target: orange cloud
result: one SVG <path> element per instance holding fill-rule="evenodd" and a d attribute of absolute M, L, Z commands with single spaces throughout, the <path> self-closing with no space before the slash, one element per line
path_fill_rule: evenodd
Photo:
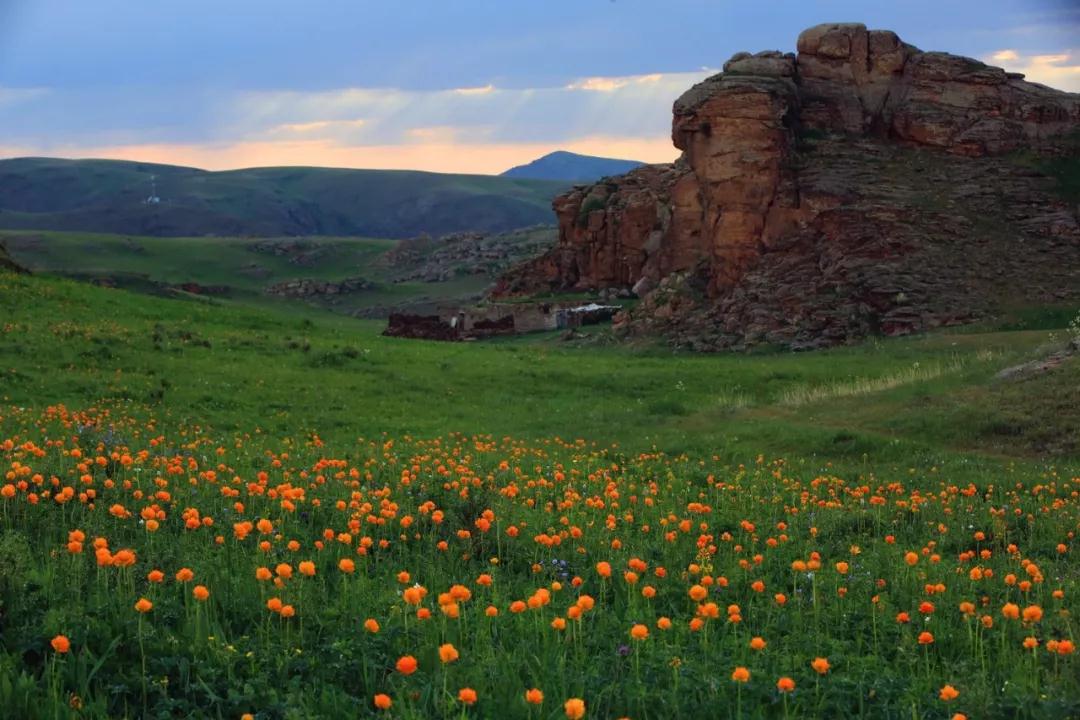
<path fill-rule="evenodd" d="M 628 76 L 604 77 L 603 76 L 583 78 L 567 85 L 566 90 L 579 90 L 599 92 L 612 92 L 631 85 L 639 85 L 656 84 L 665 79 L 665 75 L 660 73 L 655 73 L 646 75 Z M 679 73 L 677 77 L 685 74 Z"/>
<path fill-rule="evenodd" d="M 315 166 L 378 169 L 408 169 L 453 173 L 496 174 L 558 149 L 584 154 L 640 160 L 646 162 L 671 162 L 679 155 L 668 137 L 641 138 L 593 136 L 555 143 L 530 143 L 458 144 L 446 142 L 436 134 L 434 141 L 400 145 L 340 145 L 328 140 L 243 142 L 228 144 L 147 144 L 86 147 L 49 147 L 47 155 L 72 158 L 106 158 L 170 164 L 218 170 L 266 166 Z M 41 150 L 22 147 L 0 147 L 0 156 L 41 155 Z"/>
<path fill-rule="evenodd" d="M 1027 55 L 1012 49 L 1003 49 L 988 55 L 985 61 L 999 65 L 1009 72 L 1023 73 L 1027 80 L 1070 92 L 1080 92 L 1080 50 L 1068 50 L 1057 53 Z"/>

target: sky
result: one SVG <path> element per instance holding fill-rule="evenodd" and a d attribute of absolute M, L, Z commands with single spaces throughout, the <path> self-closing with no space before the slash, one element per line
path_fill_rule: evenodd
<path fill-rule="evenodd" d="M 856 22 L 892 30 L 915 46 L 974 57 L 1057 88 L 1080 92 L 1080 0 L 798 0 L 277 0 L 0 0 L 0 156 L 108 157 L 218 169 L 279 165 L 390 168 L 494 174 L 557 149 L 650 162 L 672 161 L 677 154 L 670 141 L 670 105 L 688 86 L 714 73 L 738 50 L 793 49 L 799 31 L 821 22 Z"/>

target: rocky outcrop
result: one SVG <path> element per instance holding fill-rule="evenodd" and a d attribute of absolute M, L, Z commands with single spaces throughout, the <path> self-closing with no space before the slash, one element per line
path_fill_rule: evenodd
<path fill-rule="evenodd" d="M 803 122 L 810 127 L 828 131 L 837 129 L 850 134 L 877 134 L 966 155 L 998 154 L 1021 148 L 1051 146 L 1056 137 L 1075 128 L 1080 119 L 1080 105 L 1076 97 L 1024 81 L 1022 77 L 968 58 L 937 52 L 924 52 L 904 43 L 890 31 L 869 31 L 860 24 L 833 24 L 814 27 L 802 33 L 798 40 L 798 71 L 804 103 Z"/>
<path fill-rule="evenodd" d="M 373 288 L 373 283 L 361 277 L 355 277 L 337 281 L 329 281 L 310 279 L 294 279 L 281 282 L 266 287 L 266 293 L 274 296 L 294 298 L 308 298 L 318 296 L 335 296 L 358 292 Z"/>
<path fill-rule="evenodd" d="M 434 239 L 426 235 L 399 241 L 396 246 L 385 254 L 382 259 L 395 283 L 420 281 L 429 283 L 446 282 L 465 275 L 476 275 L 494 279 L 511 267 L 524 260 L 535 257 L 550 249 L 555 243 L 557 232 L 553 226 L 535 226 L 495 235 L 480 233 L 455 233 Z"/>
<path fill-rule="evenodd" d="M 504 275 L 493 294 L 499 296 L 630 287 L 646 300 L 620 323 L 625 332 L 664 332 L 680 343 L 704 349 L 764 341 L 803 346 L 840 342 L 872 332 L 896 334 L 969 319 L 987 310 L 1002 268 L 1030 277 L 1009 290 L 1019 300 L 1080 295 L 1080 232 L 1076 210 L 1056 197 L 1033 163 L 1008 155 L 1021 149 L 1030 157 L 1074 154 L 1073 135 L 1080 127 L 1080 96 L 1052 90 L 974 60 L 918 50 L 887 31 L 870 31 L 858 24 L 832 24 L 808 29 L 798 38 L 797 53 L 739 53 L 726 63 L 723 72 L 691 88 L 673 104 L 672 138 L 683 155 L 672 165 L 645 166 L 626 175 L 575 188 L 553 202 L 559 221 L 559 243 L 552 251 Z"/>

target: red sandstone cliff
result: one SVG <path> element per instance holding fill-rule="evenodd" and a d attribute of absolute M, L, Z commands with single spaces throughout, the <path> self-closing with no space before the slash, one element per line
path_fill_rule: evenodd
<path fill-rule="evenodd" d="M 1051 181 L 1037 173 L 1030 157 L 1075 153 L 1080 125 L 1080 95 L 1059 92 L 970 59 L 915 49 L 887 31 L 870 31 L 858 24 L 816 26 L 800 34 L 796 53 L 739 53 L 726 63 L 723 72 L 691 88 L 673 104 L 672 138 L 683 155 L 672 165 L 646 166 L 622 176 L 579 187 L 555 200 L 560 243 L 547 254 L 505 275 L 493 293 L 497 296 L 616 287 L 631 288 L 644 300 L 622 326 L 629 332 L 663 332 L 680 344 L 707 349 L 765 341 L 800 346 L 834 343 L 873 332 L 900 333 L 977 317 L 1001 300 L 1031 302 L 1080 297 L 1080 229 L 1076 210 L 1054 194 Z"/>

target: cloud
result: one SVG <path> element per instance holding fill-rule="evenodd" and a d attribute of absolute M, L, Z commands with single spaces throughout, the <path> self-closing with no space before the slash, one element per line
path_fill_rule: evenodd
<path fill-rule="evenodd" d="M 363 118 L 353 120 L 319 121 L 300 123 L 287 123 L 278 126 L 272 130 L 290 133 L 305 134 L 319 132 L 334 128 L 342 128 L 353 129 L 363 127 L 366 122 Z"/>
<path fill-rule="evenodd" d="M 661 82 L 665 76 L 659 73 L 645 75 L 614 77 L 590 77 L 577 80 L 567 85 L 565 89 L 601 92 L 612 92 L 636 84 L 656 84 Z"/>
<path fill-rule="evenodd" d="M 1002 49 L 988 55 L 986 61 L 999 65 L 1010 72 L 1023 73 L 1027 80 L 1070 92 L 1080 92 L 1080 50 L 1068 50 L 1056 53 L 1040 54 L 1030 54 L 1011 49 Z"/>
<path fill-rule="evenodd" d="M 491 84 L 480 87 L 457 88 L 452 91 L 456 94 L 463 95 L 485 95 L 495 91 L 495 87 Z"/>
<path fill-rule="evenodd" d="M 310 91 L 286 90 L 253 90 L 238 92 L 212 88 L 131 88 L 97 92 L 90 90 L 63 90 L 23 97 L 18 114 L 0 111 L 0 138 L 37 155 L 134 157 L 217 168 L 264 164 L 331 164 L 339 166 L 392 167 L 479 172 L 496 171 L 534 158 L 521 153 L 565 149 L 651 161 L 667 161 L 676 154 L 670 143 L 671 106 L 676 97 L 713 71 L 584 78 L 564 86 L 507 89 L 493 84 L 437 90 L 352 87 Z"/>
<path fill-rule="evenodd" d="M 7 107 L 12 107 L 22 103 L 26 103 L 45 96 L 49 94 L 48 88 L 14 88 L 0 87 L 0 109 Z"/>

